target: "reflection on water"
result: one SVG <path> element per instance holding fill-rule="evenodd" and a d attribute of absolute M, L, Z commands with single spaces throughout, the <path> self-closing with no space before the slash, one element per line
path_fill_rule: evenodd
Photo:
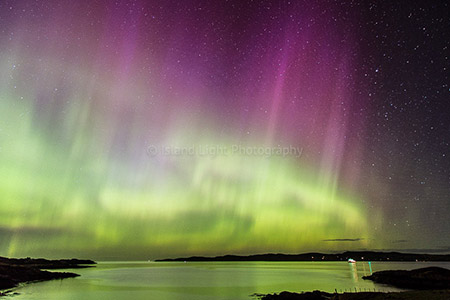
<path fill-rule="evenodd" d="M 298 291 L 323 290 L 328 292 L 350 290 L 375 290 L 385 291 L 397 289 L 382 285 L 376 285 L 370 281 L 360 279 L 367 272 L 394 269 L 412 269 L 433 265 L 450 268 L 450 263 L 412 263 L 358 262 L 354 264 L 350 264 L 346 262 L 223 262 L 167 263 L 130 262 L 99 263 L 96 268 L 71 270 L 83 276 L 77 278 L 51 281 L 29 284 L 16 289 L 21 294 L 11 298 L 15 300 L 27 299 L 66 300 L 78 299 L 107 300 L 123 299 L 206 300 L 253 299 L 249 295 L 256 293 L 270 293 L 284 291 Z"/>
<path fill-rule="evenodd" d="M 361 261 L 362 262 L 353 263 L 349 263 L 349 266 L 351 274 L 352 279 L 354 283 L 357 283 L 360 277 L 365 276 L 371 275 L 372 273 L 372 269 L 371 262 L 367 262 Z M 358 266 L 361 270 L 362 267 L 362 274 L 358 275 Z M 366 266 L 367 264 L 367 268 Z"/>
<path fill-rule="evenodd" d="M 354 283 L 357 283 L 358 281 L 358 274 L 357 270 L 356 263 L 349 263 L 350 268 L 352 277 Z"/>

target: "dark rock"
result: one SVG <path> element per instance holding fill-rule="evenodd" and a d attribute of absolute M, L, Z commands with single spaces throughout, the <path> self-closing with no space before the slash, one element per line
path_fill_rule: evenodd
<path fill-rule="evenodd" d="M 76 277 L 80 275 L 68 272 L 51 272 L 40 269 L 62 269 L 75 268 L 90 267 L 91 264 L 95 264 L 95 262 L 88 260 L 69 259 L 59 260 L 35 259 L 28 258 L 22 259 L 13 259 L 2 257 L 0 257 L 0 289 L 6 289 L 14 287 L 20 283 L 36 281 L 40 281 Z"/>
<path fill-rule="evenodd" d="M 269 294 L 262 297 L 261 300 L 281 300 L 279 299 L 286 300 L 319 300 L 330 299 L 334 295 L 325 292 L 317 291 L 317 290 L 312 292 L 296 293 L 287 292 L 285 291 L 278 294 Z"/>
<path fill-rule="evenodd" d="M 324 292 L 316 291 L 312 292 L 300 293 L 282 292 L 278 294 L 271 294 L 259 297 L 262 300 L 319 300 L 325 299 L 332 300 L 421 300 L 425 299 L 430 300 L 450 300 L 450 290 L 422 290 L 420 291 L 392 292 L 366 292 L 344 293 L 337 293 L 331 294 Z"/>
<path fill-rule="evenodd" d="M 377 283 L 389 284 L 400 288 L 413 289 L 450 289 L 450 270 L 438 267 L 429 267 L 409 271 L 403 270 L 380 271 L 368 276 L 364 276 L 363 279 L 371 280 Z"/>

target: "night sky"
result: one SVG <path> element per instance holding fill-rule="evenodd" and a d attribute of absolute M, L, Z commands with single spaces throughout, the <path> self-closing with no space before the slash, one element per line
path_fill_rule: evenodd
<path fill-rule="evenodd" d="M 226 1 L 156 1 L 1 1 L 0 6 L 0 256 L 87 257 L 97 259 L 149 259 L 190 255 L 248 254 L 271 252 L 298 253 L 309 251 L 390 250 L 425 252 L 450 252 L 450 88 L 449 84 L 450 6 L 443 1 Z"/>

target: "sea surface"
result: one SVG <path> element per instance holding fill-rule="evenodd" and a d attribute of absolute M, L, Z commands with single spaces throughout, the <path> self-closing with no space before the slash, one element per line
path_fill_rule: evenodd
<path fill-rule="evenodd" d="M 11 299 L 76 300 L 84 299 L 103 300 L 121 299 L 172 300 L 231 300 L 240 299 L 245 300 L 258 299 L 250 295 L 257 293 L 271 293 L 285 291 L 299 292 L 304 291 L 321 290 L 330 292 L 355 290 L 398 291 L 398 289 L 364 280 L 360 277 L 370 274 L 370 267 L 374 271 L 397 269 L 411 269 L 430 266 L 438 266 L 450 268 L 450 263 L 442 262 L 426 263 L 422 262 L 408 263 L 386 262 L 372 262 L 370 266 L 367 262 L 359 262 L 352 264 L 345 262 L 189 262 L 185 263 L 171 262 L 101 262 L 94 268 L 67 270 L 80 274 L 82 277 L 26 284 L 14 289 L 19 294 L 11 297 Z"/>

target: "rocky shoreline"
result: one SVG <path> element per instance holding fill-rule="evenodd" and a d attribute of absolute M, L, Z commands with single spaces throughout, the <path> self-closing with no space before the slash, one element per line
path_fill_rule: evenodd
<path fill-rule="evenodd" d="M 96 262 L 89 260 L 68 259 L 58 260 L 36 259 L 27 258 L 19 259 L 0 257 L 0 290 L 10 289 L 21 283 L 58 279 L 69 278 L 80 276 L 78 274 L 69 272 L 55 272 L 45 271 L 45 269 L 67 269 L 92 267 Z"/>
<path fill-rule="evenodd" d="M 320 300 L 324 299 L 333 300 L 360 300 L 367 299 L 372 300 L 395 299 L 401 300 L 404 299 L 418 300 L 422 299 L 433 300 L 446 300 L 450 299 L 450 270 L 438 267 L 429 267 L 409 271 L 403 270 L 380 271 L 368 276 L 362 278 L 366 280 L 371 280 L 377 283 L 388 284 L 397 287 L 407 289 L 414 289 L 418 291 L 392 292 L 385 293 L 381 292 L 366 292 L 344 293 L 335 293 L 331 294 L 326 292 L 318 291 L 300 293 L 282 292 L 278 294 L 259 295 L 260 300 Z"/>
<path fill-rule="evenodd" d="M 318 291 L 299 293 L 283 292 L 276 294 L 260 295 L 259 300 L 421 300 L 425 299 L 430 300 L 446 300 L 450 299 L 450 290 L 423 290 L 421 291 L 389 292 L 386 293 L 382 292 L 369 292 L 347 293 L 332 293 L 334 294 Z"/>
<path fill-rule="evenodd" d="M 370 280 L 377 283 L 386 284 L 405 289 L 450 289 L 450 270 L 438 267 L 428 267 L 426 268 L 422 268 L 409 271 L 403 270 L 391 270 L 375 272 L 375 273 L 369 276 L 364 276 L 363 279 Z"/>

